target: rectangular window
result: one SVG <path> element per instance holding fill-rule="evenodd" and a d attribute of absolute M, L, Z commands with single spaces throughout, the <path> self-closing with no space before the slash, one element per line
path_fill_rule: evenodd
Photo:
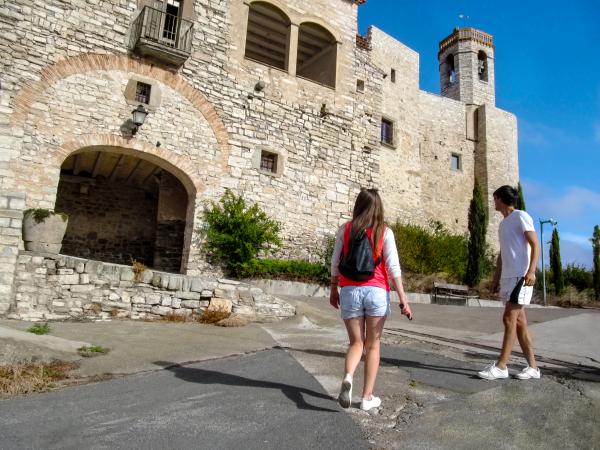
<path fill-rule="evenodd" d="M 381 142 L 388 145 L 394 145 L 394 125 L 392 121 L 388 119 L 382 118 L 381 129 Z"/>
<path fill-rule="evenodd" d="M 149 104 L 150 101 L 151 85 L 146 83 L 138 82 L 137 81 L 135 98 L 136 102 L 139 102 L 145 104 Z"/>
<path fill-rule="evenodd" d="M 396 73 L 395 69 L 392 68 L 391 71 L 391 76 L 390 74 L 391 82 L 394 83 L 396 82 Z"/>
<path fill-rule="evenodd" d="M 260 169 L 267 172 L 276 173 L 277 171 L 277 155 L 275 154 L 263 151 L 261 154 Z"/>
<path fill-rule="evenodd" d="M 365 83 L 364 80 L 359 80 L 361 79 L 357 80 L 357 92 L 364 92 L 365 87 Z"/>
<path fill-rule="evenodd" d="M 451 156 L 451 169 L 455 171 L 458 171 L 462 169 L 462 164 L 461 155 L 453 153 Z"/>

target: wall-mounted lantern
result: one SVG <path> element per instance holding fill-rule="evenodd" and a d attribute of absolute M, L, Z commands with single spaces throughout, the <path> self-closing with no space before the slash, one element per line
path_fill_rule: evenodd
<path fill-rule="evenodd" d="M 137 108 L 132 111 L 132 121 L 134 126 L 132 130 L 132 135 L 136 134 L 139 127 L 143 125 L 148 114 L 148 111 L 145 110 L 144 106 L 140 104 Z"/>

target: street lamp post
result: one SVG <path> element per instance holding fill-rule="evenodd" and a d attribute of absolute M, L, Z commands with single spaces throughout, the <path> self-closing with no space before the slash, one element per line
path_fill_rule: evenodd
<path fill-rule="evenodd" d="M 545 265 L 544 264 L 544 248 L 543 229 L 543 225 L 548 223 L 554 226 L 556 226 L 558 222 L 551 218 L 547 220 L 540 219 L 540 230 L 541 252 L 542 275 L 543 281 L 543 300 L 544 306 L 547 306 L 546 291 Z"/>

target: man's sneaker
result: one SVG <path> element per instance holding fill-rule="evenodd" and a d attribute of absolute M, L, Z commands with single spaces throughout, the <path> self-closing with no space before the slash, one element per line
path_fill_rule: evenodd
<path fill-rule="evenodd" d="M 360 409 L 364 411 L 369 411 L 370 409 L 379 407 L 381 404 L 381 400 L 380 398 L 373 395 L 371 395 L 371 399 L 369 400 L 363 398 L 361 402 Z"/>
<path fill-rule="evenodd" d="M 509 377 L 508 369 L 501 369 L 497 367 L 497 366 L 493 363 L 485 367 L 483 371 L 478 372 L 478 377 L 488 380 L 504 379 Z"/>
<path fill-rule="evenodd" d="M 534 379 L 538 379 L 542 376 L 541 375 L 539 368 L 533 368 L 529 366 L 526 366 L 520 373 L 516 374 L 516 378 L 520 379 L 521 380 Z"/>
<path fill-rule="evenodd" d="M 344 408 L 348 408 L 351 406 L 352 396 L 352 378 L 348 373 L 344 379 L 341 386 L 341 391 L 339 395 L 338 400 L 339 404 Z"/>

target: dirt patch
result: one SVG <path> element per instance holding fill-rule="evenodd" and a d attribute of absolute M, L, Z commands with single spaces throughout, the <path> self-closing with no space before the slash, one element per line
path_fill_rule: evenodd
<path fill-rule="evenodd" d="M 0 366 L 0 397 L 6 397 L 47 391 L 57 387 L 63 381 L 71 378 L 71 372 L 80 366 L 76 362 L 58 361 L 52 361 L 50 362 L 30 362 L 14 363 Z"/>

